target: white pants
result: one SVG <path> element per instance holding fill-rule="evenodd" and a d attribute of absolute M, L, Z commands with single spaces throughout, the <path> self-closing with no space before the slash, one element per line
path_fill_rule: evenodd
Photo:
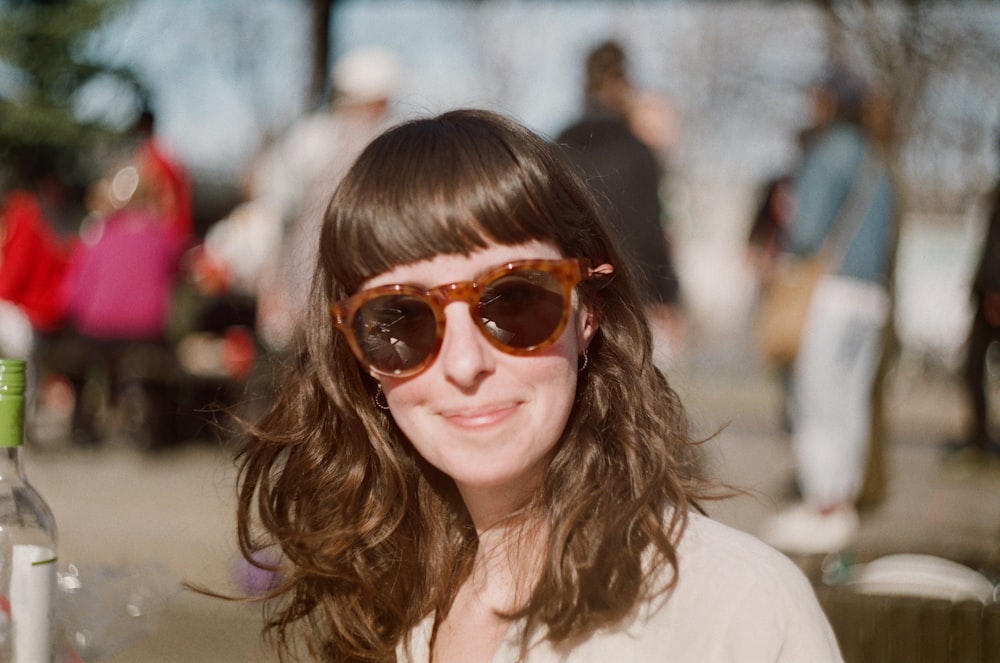
<path fill-rule="evenodd" d="M 883 286 L 861 280 L 838 276 L 825 276 L 814 293 L 793 375 L 793 405 L 794 427 L 792 443 L 800 488 L 807 503 L 820 507 L 852 502 L 858 497 L 864 476 L 870 431 L 872 391 L 883 344 L 883 331 L 889 315 L 889 298 Z"/>

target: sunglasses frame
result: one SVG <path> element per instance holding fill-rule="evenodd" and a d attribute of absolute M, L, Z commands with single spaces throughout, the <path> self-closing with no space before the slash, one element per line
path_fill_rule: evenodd
<path fill-rule="evenodd" d="M 406 284 L 385 285 L 361 291 L 331 304 L 329 308 L 334 326 L 342 332 L 354 356 L 367 371 L 390 377 L 410 377 L 423 371 L 435 361 L 443 343 L 446 324 L 445 307 L 452 302 L 466 302 L 469 306 L 469 313 L 481 333 L 492 346 L 507 354 L 521 356 L 534 354 L 552 345 L 564 331 L 570 315 L 573 289 L 580 283 L 599 276 L 591 267 L 591 262 L 584 258 L 567 258 L 563 259 L 536 259 L 513 261 L 487 270 L 479 275 L 475 281 L 460 281 L 425 289 Z M 520 272 L 542 272 L 554 277 L 562 290 L 563 307 L 559 323 L 550 335 L 540 343 L 522 348 L 506 345 L 490 333 L 484 323 L 474 311 L 483 289 L 504 276 Z M 385 295 L 408 295 L 427 302 L 435 320 L 435 346 L 422 361 L 410 368 L 388 371 L 373 365 L 365 355 L 354 332 L 353 323 L 358 311 L 369 301 Z"/>

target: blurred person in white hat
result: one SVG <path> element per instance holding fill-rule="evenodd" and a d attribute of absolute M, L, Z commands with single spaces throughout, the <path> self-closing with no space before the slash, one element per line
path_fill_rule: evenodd
<path fill-rule="evenodd" d="M 309 266 L 313 264 L 318 230 L 324 206 L 343 175 L 369 141 L 389 125 L 393 116 L 392 101 L 402 77 L 402 69 L 396 54 L 380 47 L 364 47 L 349 52 L 336 62 L 331 73 L 331 92 L 328 104 L 303 118 L 257 160 L 248 181 L 251 199 L 270 211 L 264 217 L 280 227 L 281 244 L 261 268 L 258 293 L 257 327 L 259 337 L 270 350 L 282 351 L 291 348 L 304 310 L 309 284 Z"/>

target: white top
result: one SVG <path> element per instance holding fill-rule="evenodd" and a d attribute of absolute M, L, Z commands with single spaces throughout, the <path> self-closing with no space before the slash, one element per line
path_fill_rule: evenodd
<path fill-rule="evenodd" d="M 523 663 L 606 663 L 613 660 L 634 663 L 724 663 L 837 663 L 842 662 L 835 636 L 805 575 L 787 557 L 750 535 L 697 514 L 692 514 L 678 549 L 679 580 L 671 593 L 653 603 L 640 605 L 634 615 L 614 627 L 600 630 L 581 643 L 557 648 L 542 640 L 533 645 Z M 412 659 L 406 659 L 403 646 L 398 650 L 398 660 L 422 663 L 429 660 L 428 644 L 434 615 L 429 616 L 410 633 Z M 493 663 L 519 663 L 519 627 L 513 625 L 493 659 Z"/>

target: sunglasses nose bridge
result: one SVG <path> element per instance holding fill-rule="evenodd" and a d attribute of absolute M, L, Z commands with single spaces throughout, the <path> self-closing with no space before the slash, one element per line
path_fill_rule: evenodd
<path fill-rule="evenodd" d="M 475 305 L 479 297 L 478 287 L 474 282 L 468 281 L 448 284 L 437 287 L 430 291 L 433 298 L 442 310 L 450 304 L 454 302 L 466 302 L 470 307 Z"/>

